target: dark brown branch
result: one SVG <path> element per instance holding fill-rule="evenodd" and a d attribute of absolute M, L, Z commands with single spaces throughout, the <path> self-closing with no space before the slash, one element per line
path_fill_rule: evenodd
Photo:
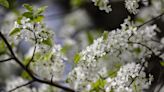
<path fill-rule="evenodd" d="M 32 80 L 26 83 L 16 87 L 8 91 L 8 92 L 12 92 L 18 89 L 26 86 L 34 82 L 34 80 Z"/>
<path fill-rule="evenodd" d="M 141 46 L 145 47 L 150 51 L 151 51 L 153 55 L 156 55 L 154 51 L 149 47 L 144 44 L 138 42 L 134 42 L 130 41 L 128 43 L 141 45 Z"/>
<path fill-rule="evenodd" d="M 32 31 L 34 35 L 35 44 L 33 54 L 31 58 L 28 63 L 27 62 L 26 68 L 28 68 L 30 64 L 33 60 L 35 55 L 36 50 L 37 40 L 36 35 L 34 31 Z"/>
<path fill-rule="evenodd" d="M 159 15 L 155 17 L 150 20 L 149 20 L 142 24 L 136 27 L 139 28 L 145 25 L 146 24 L 147 24 L 156 20 L 160 18 L 164 15 L 164 12 Z"/>
<path fill-rule="evenodd" d="M 68 87 L 61 85 L 58 83 L 54 82 L 52 83 L 51 81 L 47 80 L 41 79 L 35 76 L 29 68 L 26 68 L 25 64 L 24 66 L 23 64 L 16 56 L 11 46 L 7 40 L 1 32 L 0 30 L 0 36 L 7 46 L 7 48 L 8 48 L 16 63 L 18 63 L 21 68 L 26 71 L 33 80 L 38 82 L 46 84 L 57 87 L 66 91 L 70 92 L 74 92 L 76 91 Z"/>
<path fill-rule="evenodd" d="M 6 62 L 14 59 L 15 58 L 7 58 L 9 59 L 0 60 L 0 63 Z"/>
<path fill-rule="evenodd" d="M 135 81 L 138 76 L 137 75 L 134 79 L 133 77 L 131 83 L 127 86 L 130 87 L 131 86 L 134 81 Z M 143 62 L 141 67 L 139 71 L 138 70 L 139 75 L 142 69 L 143 69 L 144 65 L 146 62 Z"/>

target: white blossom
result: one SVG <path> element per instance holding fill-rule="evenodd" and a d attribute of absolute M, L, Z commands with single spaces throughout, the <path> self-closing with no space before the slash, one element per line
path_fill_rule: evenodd
<path fill-rule="evenodd" d="M 142 88 L 140 89 L 148 88 L 151 84 L 151 83 L 153 80 L 153 76 L 151 75 L 149 75 L 149 78 L 146 78 L 146 73 L 144 71 L 144 66 L 140 65 L 141 64 L 137 64 L 133 62 L 122 66 L 118 72 L 117 71 L 117 76 L 113 78 L 107 78 L 107 83 L 105 87 L 106 92 L 110 92 L 112 88 L 114 91 L 115 92 L 134 92 L 135 89 L 133 89 L 133 86 L 140 87 Z"/>
<path fill-rule="evenodd" d="M 111 10 L 112 12 L 111 5 L 109 5 L 109 0 L 92 0 L 93 3 L 94 1 L 94 5 L 99 7 L 100 10 L 105 10 L 105 12 L 109 13 Z"/>
<path fill-rule="evenodd" d="M 47 57 L 42 57 L 41 57 L 37 60 L 34 62 L 32 62 L 31 67 L 32 70 L 39 76 L 44 79 L 51 80 L 49 79 L 53 79 L 53 81 L 58 81 L 62 79 L 62 77 L 65 67 L 64 61 L 66 60 L 66 56 L 65 58 L 61 52 L 61 46 L 56 44 L 51 48 L 47 49 L 47 48 L 45 48 L 47 50 L 45 50 L 42 48 L 41 52 L 39 47 L 36 52 L 37 52 L 44 54 L 42 55 Z M 43 49 L 45 51 L 46 52 L 42 52 Z"/>
<path fill-rule="evenodd" d="M 139 29 L 137 31 L 137 28 L 133 26 L 131 22 L 129 22 L 129 19 L 126 19 L 124 23 L 121 25 L 121 29 L 117 29 L 110 32 L 109 33 L 108 37 L 105 41 L 103 36 L 94 41 L 93 44 L 87 47 L 86 48 L 86 49 L 81 52 L 80 55 L 81 56 L 79 62 L 75 68 L 69 73 L 68 78 L 70 84 L 74 85 L 74 88 L 80 90 L 85 89 L 88 84 L 97 80 L 100 76 L 99 71 L 101 71 L 102 67 L 99 67 L 100 63 L 98 60 L 100 58 L 107 54 L 114 56 L 120 59 L 120 61 L 126 61 L 126 59 L 127 58 L 123 59 L 122 54 L 126 54 L 123 52 L 127 51 L 125 52 L 131 53 L 125 57 L 129 57 L 129 55 L 133 59 L 128 61 L 131 61 L 143 58 L 146 56 L 150 55 L 152 52 L 146 47 L 142 45 L 141 44 L 143 44 L 147 45 L 148 47 L 152 48 L 156 47 L 155 43 L 150 43 L 151 39 L 156 35 L 154 31 L 156 28 L 156 26 L 155 25 L 146 27 L 147 28 Z M 112 86 L 117 84 L 113 82 Z M 126 88 L 125 91 L 131 89 Z M 132 75 L 133 77 L 139 75 Z M 130 42 L 135 42 L 133 43 L 128 43 Z M 118 75 L 121 75 L 119 72 Z M 136 43 L 142 43 L 140 44 L 138 44 Z M 140 69 L 138 68 L 136 67 L 136 69 Z M 123 89 L 122 87 L 119 89 Z M 137 51 L 134 50 L 138 49 L 137 50 Z M 139 48 L 139 52 L 138 50 Z"/>
<path fill-rule="evenodd" d="M 125 6 L 128 10 L 130 13 L 136 14 L 138 11 L 139 4 L 138 4 L 140 0 L 125 0 Z"/>

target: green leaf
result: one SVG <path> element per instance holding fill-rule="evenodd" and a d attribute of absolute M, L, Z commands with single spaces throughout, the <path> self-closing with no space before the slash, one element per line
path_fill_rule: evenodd
<path fill-rule="evenodd" d="M 44 18 L 44 16 L 42 15 L 37 16 L 35 19 L 34 17 L 34 22 L 41 22 Z"/>
<path fill-rule="evenodd" d="M 108 38 L 108 36 L 109 32 L 105 31 L 104 30 L 103 36 L 103 40 L 105 40 L 105 42 Z"/>
<path fill-rule="evenodd" d="M 32 19 L 33 17 L 33 13 L 31 12 L 26 12 L 22 14 L 24 17 Z"/>
<path fill-rule="evenodd" d="M 108 39 L 108 36 L 109 32 L 105 31 L 104 31 L 103 35 L 103 39 L 106 40 Z"/>
<path fill-rule="evenodd" d="M 10 31 L 9 35 L 12 36 L 17 34 L 20 33 L 21 29 L 20 28 L 16 28 L 14 29 L 11 31 Z"/>
<path fill-rule="evenodd" d="M 115 70 L 110 70 L 108 73 L 109 77 L 113 78 L 117 76 L 117 71 Z"/>
<path fill-rule="evenodd" d="M 99 88 L 104 88 L 105 84 L 106 84 L 106 80 L 100 79 L 97 80 L 97 81 L 91 84 L 92 86 L 92 91 L 94 92 L 98 92 L 102 89 Z"/>
<path fill-rule="evenodd" d="M 32 12 L 33 11 L 33 7 L 28 4 L 24 4 L 23 7 L 27 9 L 28 11 Z"/>
<path fill-rule="evenodd" d="M 29 74 L 25 71 L 23 71 L 21 75 L 22 77 L 22 78 L 30 80 L 32 79 Z"/>
<path fill-rule="evenodd" d="M 49 46 L 52 46 L 52 39 L 51 38 L 47 38 L 45 41 L 44 39 L 42 43 Z"/>
<path fill-rule="evenodd" d="M 79 61 L 81 57 L 81 56 L 78 52 L 77 54 L 75 54 L 74 58 L 74 62 L 76 65 Z"/>
<path fill-rule="evenodd" d="M 4 41 L 0 40 L 0 55 L 4 54 L 6 51 L 5 45 Z"/>
<path fill-rule="evenodd" d="M 78 7 L 82 5 L 85 1 L 86 0 L 71 0 L 71 2 L 70 2 L 72 6 L 74 6 Z"/>
<path fill-rule="evenodd" d="M 87 36 L 89 44 L 92 44 L 94 40 L 94 38 L 90 32 L 87 32 Z"/>
<path fill-rule="evenodd" d="M 72 47 L 71 45 L 67 45 L 67 44 L 63 46 L 61 50 L 62 53 L 66 54 Z"/>
<path fill-rule="evenodd" d="M 36 10 L 36 14 L 38 15 L 44 12 L 47 7 L 48 6 L 43 6 L 41 7 Z"/>
<path fill-rule="evenodd" d="M 49 51 L 51 52 L 46 53 L 44 56 L 43 60 L 45 61 L 49 61 L 53 55 L 53 52 Z"/>
<path fill-rule="evenodd" d="M 20 16 L 19 18 L 18 16 L 17 23 L 20 24 L 21 24 L 22 16 Z"/>
<path fill-rule="evenodd" d="M 135 48 L 133 49 L 135 53 L 136 51 L 136 54 L 140 54 L 141 52 L 141 48 Z"/>
<path fill-rule="evenodd" d="M 164 61 L 160 61 L 161 66 L 163 66 L 164 68 Z"/>
<path fill-rule="evenodd" d="M 9 2 L 6 0 L 0 0 L 0 5 L 5 6 L 3 7 L 9 8 Z"/>

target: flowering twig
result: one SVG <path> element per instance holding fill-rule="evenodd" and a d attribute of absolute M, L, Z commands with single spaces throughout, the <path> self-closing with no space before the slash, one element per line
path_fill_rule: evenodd
<path fill-rule="evenodd" d="M 16 56 L 11 46 L 7 40 L 1 32 L 0 30 L 0 36 L 7 46 L 7 48 L 8 48 L 10 52 L 13 57 L 13 58 L 17 64 L 19 64 L 20 67 L 27 72 L 32 79 L 37 82 L 43 83 L 49 85 L 54 86 L 58 88 L 62 89 L 69 92 L 74 92 L 76 91 L 70 88 L 59 84 L 60 83 L 52 82 L 48 80 L 41 79 L 35 76 L 29 68 L 26 68 L 26 67 Z"/>
<path fill-rule="evenodd" d="M 18 89 L 28 85 L 34 82 L 34 80 L 32 80 L 26 83 L 16 87 L 8 91 L 8 92 L 12 92 Z"/>
<path fill-rule="evenodd" d="M 35 55 L 36 50 L 37 40 L 35 32 L 32 30 L 34 36 L 35 44 L 32 57 L 31 58 L 28 63 L 27 62 L 26 68 L 28 68 L 30 64 L 33 60 Z"/>
<path fill-rule="evenodd" d="M 145 47 L 152 52 L 153 55 L 156 55 L 154 51 L 149 47 L 144 44 L 138 42 L 134 42 L 130 41 L 128 43 L 141 45 L 141 46 Z"/>

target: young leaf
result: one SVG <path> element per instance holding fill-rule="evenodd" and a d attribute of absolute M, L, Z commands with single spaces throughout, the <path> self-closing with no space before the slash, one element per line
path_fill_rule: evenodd
<path fill-rule="evenodd" d="M 12 36 L 17 34 L 22 30 L 20 28 L 16 28 L 14 29 L 11 31 L 10 31 L 9 35 Z"/>
<path fill-rule="evenodd" d="M 22 14 L 24 17 L 32 19 L 33 17 L 33 13 L 31 12 L 26 12 Z"/>
<path fill-rule="evenodd" d="M 49 46 L 52 46 L 52 39 L 51 38 L 47 38 L 45 41 L 44 39 L 42 43 Z"/>
<path fill-rule="evenodd" d="M 24 4 L 23 7 L 27 9 L 28 11 L 32 12 L 33 11 L 33 7 L 28 4 Z"/>
<path fill-rule="evenodd" d="M 79 61 L 81 57 L 79 53 L 78 53 L 76 54 L 75 54 L 74 58 L 74 62 L 76 65 Z"/>
<path fill-rule="evenodd" d="M 92 44 L 94 39 L 94 38 L 90 32 L 87 32 L 87 36 L 89 44 Z"/>
<path fill-rule="evenodd" d="M 49 51 L 51 52 L 46 53 L 43 58 L 44 60 L 45 61 L 49 61 L 53 55 L 53 52 Z"/>
<path fill-rule="evenodd" d="M 34 17 L 34 22 L 41 22 L 44 18 L 44 16 L 42 15 L 37 16 L 35 19 Z"/>
<path fill-rule="evenodd" d="M 5 45 L 4 41 L 0 40 L 0 55 L 4 54 L 6 51 Z"/>
<path fill-rule="evenodd" d="M 47 7 L 48 6 L 43 6 L 41 7 L 36 10 L 36 14 L 38 15 L 44 12 Z"/>
<path fill-rule="evenodd" d="M 5 6 L 3 7 L 9 8 L 9 4 L 7 0 L 0 0 L 0 5 Z"/>
<path fill-rule="evenodd" d="M 160 62 L 161 66 L 163 66 L 164 68 L 164 61 L 162 61 Z"/>
<path fill-rule="evenodd" d="M 108 38 L 109 31 L 108 33 L 106 30 L 103 34 L 103 40 L 107 40 Z"/>

